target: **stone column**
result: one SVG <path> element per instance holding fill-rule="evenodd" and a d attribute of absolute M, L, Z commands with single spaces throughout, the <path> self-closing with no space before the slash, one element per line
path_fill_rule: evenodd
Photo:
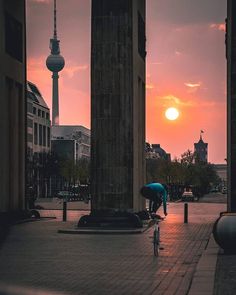
<path fill-rule="evenodd" d="M 236 254 L 236 181 L 235 183 L 236 175 L 236 4 L 235 0 L 228 0 L 227 3 L 226 37 L 226 47 L 227 69 L 227 183 L 228 187 L 227 206 L 227 212 L 222 212 L 220 216 L 216 221 L 213 228 L 213 234 L 216 241 L 221 248 L 223 248 L 225 253 Z"/>
<path fill-rule="evenodd" d="M 228 208 L 227 208 L 229 212 L 236 212 L 236 154 L 236 3 L 232 0 L 228 0 L 227 15 L 227 22 L 226 45 L 227 67 L 227 159 L 228 173 L 227 177 L 228 181 Z"/>
<path fill-rule="evenodd" d="M 1 193 L 0 202 L 0 215 L 7 215 L 24 209 L 25 204 L 25 164 L 26 142 L 26 107 L 27 107 L 25 94 L 26 74 L 26 59 L 25 8 L 25 0 L 16 1 L 12 0 L 0 0 L 0 87 L 1 91 L 0 100 L 0 119 L 1 117 L 0 129 L 1 135 L 3 139 L 0 148 L 0 189 Z"/>
<path fill-rule="evenodd" d="M 145 0 L 121 0 L 117 1 L 105 0 L 92 0 L 92 43 L 91 66 L 91 178 L 92 212 L 101 211 L 116 211 L 137 212 L 144 209 L 144 201 L 138 192 L 145 181 L 145 160 L 144 156 L 145 136 L 145 58 L 146 54 L 145 47 Z"/>

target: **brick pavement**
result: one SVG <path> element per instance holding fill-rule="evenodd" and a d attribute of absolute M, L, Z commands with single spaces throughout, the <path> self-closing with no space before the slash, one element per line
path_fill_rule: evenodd
<path fill-rule="evenodd" d="M 132 235 L 72 235 L 58 234 L 56 230 L 64 228 L 71 228 L 76 224 L 72 221 L 65 223 L 54 220 L 48 220 L 18 225 L 13 227 L 10 234 L 0 250 L 0 283 L 16 286 L 62 292 L 66 294 L 132 294 L 187 295 L 198 262 L 207 244 L 212 228 L 212 223 L 224 208 L 222 204 L 189 204 L 189 224 L 183 224 L 183 203 L 169 204 L 169 214 L 167 220 L 161 223 L 161 237 L 163 249 L 158 258 L 153 256 L 151 229 L 142 234 Z"/>
<path fill-rule="evenodd" d="M 236 255 L 224 255 L 222 250 L 221 250 L 218 255 L 217 263 L 216 268 L 216 273 L 215 282 L 214 295 L 235 295 L 236 293 Z"/>

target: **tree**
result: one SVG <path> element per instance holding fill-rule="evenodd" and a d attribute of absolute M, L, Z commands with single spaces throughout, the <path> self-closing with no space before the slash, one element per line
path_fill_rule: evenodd
<path fill-rule="evenodd" d="M 146 159 L 147 175 L 147 182 L 160 182 L 168 186 L 171 197 L 176 198 L 176 195 L 180 196 L 184 188 L 192 188 L 196 195 L 201 196 L 209 191 L 212 185 L 215 185 L 219 183 L 219 178 L 212 164 L 196 161 L 196 155 L 190 150 L 188 150 L 182 154 L 180 159 L 175 159 L 172 161 L 161 159 Z"/>
<path fill-rule="evenodd" d="M 89 182 L 90 176 L 90 163 L 89 159 L 85 158 L 82 158 L 77 161 L 78 173 L 79 180 L 81 184 L 87 184 Z"/>
<path fill-rule="evenodd" d="M 63 159 L 60 160 L 60 172 L 62 176 L 66 179 L 66 185 L 68 188 L 72 185 L 81 184 L 87 184 L 90 177 L 90 170 L 89 166 L 90 166 L 89 160 L 85 158 L 82 158 L 76 161 L 71 160 Z"/>

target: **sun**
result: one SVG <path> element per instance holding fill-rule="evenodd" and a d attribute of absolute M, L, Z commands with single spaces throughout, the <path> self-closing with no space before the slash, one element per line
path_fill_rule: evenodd
<path fill-rule="evenodd" d="M 179 112 L 176 108 L 172 107 L 168 108 L 165 112 L 165 115 L 167 119 L 172 121 L 177 119 L 179 116 Z"/>

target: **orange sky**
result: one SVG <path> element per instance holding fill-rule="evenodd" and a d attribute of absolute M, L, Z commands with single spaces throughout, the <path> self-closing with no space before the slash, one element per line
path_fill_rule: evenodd
<path fill-rule="evenodd" d="M 200 130 L 204 130 L 203 139 L 209 146 L 209 161 L 213 163 L 223 163 L 226 156 L 226 67 L 224 41 L 224 20 L 226 16 L 226 0 L 147 0 L 147 53 L 146 126 L 146 139 L 151 143 L 160 143 L 162 147 L 174 157 L 178 157 L 188 149 L 193 150 L 193 143 L 199 140 Z M 61 42 L 61 54 L 65 57 L 66 65 L 60 75 L 59 84 L 60 106 L 60 124 L 75 124 L 90 127 L 90 4 L 90 0 L 58 0 L 58 35 Z M 51 109 L 51 97 L 52 87 L 51 74 L 45 66 L 45 61 L 49 53 L 49 40 L 52 36 L 53 31 L 52 16 L 52 0 L 27 0 L 27 41 L 28 63 L 28 79 L 38 86 L 48 105 Z M 179 119 L 175 121 L 168 121 L 163 114 L 168 106 L 173 106 L 179 109 L 180 113 Z"/>

